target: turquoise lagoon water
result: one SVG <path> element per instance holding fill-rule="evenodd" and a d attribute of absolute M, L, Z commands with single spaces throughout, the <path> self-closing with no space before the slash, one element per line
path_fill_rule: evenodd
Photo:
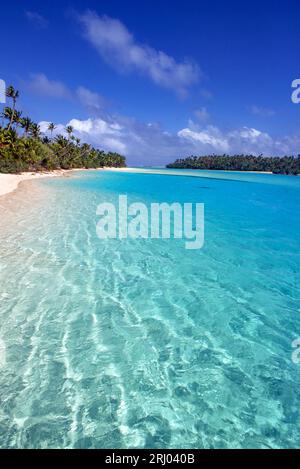
<path fill-rule="evenodd" d="M 300 366 L 291 362 L 292 341 L 300 336 L 299 274 L 300 270 L 300 178 L 283 176 L 214 172 L 201 172 L 202 177 L 192 177 L 196 172 L 170 170 L 179 176 L 90 171 L 76 173 L 73 177 L 42 180 L 24 184 L 20 190 L 0 200 L 0 447 L 5 448 L 125 448 L 129 447 L 176 448 L 283 448 L 300 446 Z M 99 240 L 96 235 L 96 206 L 103 201 L 117 201 L 118 194 L 127 194 L 130 202 L 203 202 L 205 206 L 205 246 L 199 251 L 186 251 L 183 240 Z"/>

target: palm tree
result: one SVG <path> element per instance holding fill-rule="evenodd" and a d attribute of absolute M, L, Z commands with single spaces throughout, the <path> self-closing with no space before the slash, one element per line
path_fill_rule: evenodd
<path fill-rule="evenodd" d="M 55 141 L 58 145 L 62 147 L 66 147 L 68 144 L 68 140 L 62 135 L 60 134 L 55 137 Z"/>
<path fill-rule="evenodd" d="M 21 115 L 22 117 L 22 112 L 20 111 L 15 110 L 14 112 L 13 121 L 16 125 L 16 129 L 19 125 L 22 125 L 22 120 Z"/>
<path fill-rule="evenodd" d="M 17 134 L 15 130 L 16 129 L 9 129 L 11 130 L 3 129 L 0 133 L 0 148 L 6 146 L 14 146 L 14 145 L 17 141 Z"/>
<path fill-rule="evenodd" d="M 48 128 L 49 132 L 50 130 L 51 138 L 52 138 L 53 131 L 55 130 L 56 126 L 54 123 L 49 123 Z"/>
<path fill-rule="evenodd" d="M 85 157 L 91 150 L 91 146 L 89 144 L 85 143 L 81 146 L 81 149 L 82 155 L 80 156 Z"/>
<path fill-rule="evenodd" d="M 33 123 L 33 121 L 28 117 L 24 117 L 21 122 L 21 125 L 24 130 L 24 134 L 26 138 L 30 130 Z"/>
<path fill-rule="evenodd" d="M 6 90 L 6 96 L 11 99 L 7 103 L 11 105 L 4 107 L 0 113 L 0 171 L 9 172 L 16 172 L 28 169 L 34 169 L 39 170 L 43 168 L 52 169 L 56 168 L 95 167 L 107 165 L 124 166 L 125 158 L 115 153 L 108 153 L 98 150 L 87 144 L 83 144 L 74 132 L 74 127 L 68 124 L 63 135 L 57 135 L 53 132 L 57 126 L 51 122 L 47 123 L 48 130 L 54 138 L 49 139 L 49 134 L 44 135 L 39 125 L 35 123 L 27 116 L 22 117 L 22 112 L 18 110 L 17 101 L 20 93 L 10 85 Z M 293 174 L 300 173 L 300 155 L 298 160 L 287 156 L 282 162 L 274 157 L 272 161 L 272 168 L 280 173 L 284 171 Z M 18 131 L 22 126 L 22 132 Z M 251 160 L 249 164 L 255 164 Z M 195 163 L 198 164 L 197 157 Z"/>
<path fill-rule="evenodd" d="M 69 137 L 70 138 L 74 130 L 73 126 L 69 125 L 68 125 L 65 130 L 66 130 L 67 133 Z"/>
<path fill-rule="evenodd" d="M 14 110 L 10 107 L 6 107 L 3 109 L 2 116 L 3 118 L 8 120 L 9 122 L 7 126 L 7 129 L 10 130 L 12 121 L 13 121 L 14 114 Z"/>
<path fill-rule="evenodd" d="M 34 139 L 38 139 L 40 135 L 41 131 L 41 130 L 39 125 L 35 123 L 32 123 L 30 130 L 31 135 Z"/>
<path fill-rule="evenodd" d="M 44 136 L 42 140 L 42 141 L 44 144 L 48 144 L 52 142 L 51 141 L 48 136 Z"/>
<path fill-rule="evenodd" d="M 13 86 L 9 86 L 6 90 L 6 96 L 12 99 L 13 103 L 13 108 L 12 106 L 13 111 L 12 115 L 8 128 L 9 131 L 11 127 L 13 122 L 14 116 L 15 111 L 16 101 L 19 96 L 19 91 L 15 90 Z"/>

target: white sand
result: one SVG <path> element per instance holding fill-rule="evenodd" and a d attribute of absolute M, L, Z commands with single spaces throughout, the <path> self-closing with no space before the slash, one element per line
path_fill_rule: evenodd
<path fill-rule="evenodd" d="M 50 171 L 36 172 L 26 172 L 18 174 L 8 174 L 0 173 L 0 196 L 10 193 L 17 189 L 19 184 L 24 181 L 42 178 L 57 177 L 63 176 L 70 173 L 80 171 L 105 170 L 112 168 L 104 168 L 89 168 L 88 169 L 82 168 L 75 168 L 68 170 L 64 170 L 62 169 Z"/>
<path fill-rule="evenodd" d="M 0 196 L 7 194 L 17 189 L 19 183 L 26 180 L 42 178 L 49 177 L 59 177 L 70 171 L 62 170 L 54 170 L 56 171 L 44 172 L 27 172 L 19 174 L 6 174 L 0 173 Z"/>

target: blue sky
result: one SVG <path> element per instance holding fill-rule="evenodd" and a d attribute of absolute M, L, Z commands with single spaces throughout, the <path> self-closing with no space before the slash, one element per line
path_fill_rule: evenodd
<path fill-rule="evenodd" d="M 300 76 L 298 53 L 300 41 L 300 3 L 295 1 L 193 1 L 113 1 L 60 1 L 51 2 L 29 1 L 12 1 L 1 5 L 2 29 L 0 77 L 21 91 L 19 107 L 46 129 L 46 122 L 52 121 L 58 124 L 58 132 L 70 121 L 80 137 L 100 147 L 125 153 L 130 164 L 161 164 L 189 154 L 249 152 L 269 154 L 300 153 L 300 106 L 291 102 L 291 82 Z"/>

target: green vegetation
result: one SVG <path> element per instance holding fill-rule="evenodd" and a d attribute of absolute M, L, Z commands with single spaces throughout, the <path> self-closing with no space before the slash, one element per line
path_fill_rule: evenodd
<path fill-rule="evenodd" d="M 276 157 L 268 157 L 248 155 L 236 155 L 232 156 L 224 154 L 220 156 L 216 155 L 200 156 L 201 157 L 192 156 L 182 159 L 178 159 L 173 163 L 167 165 L 167 168 L 175 168 L 217 170 L 246 171 L 271 172 L 275 174 L 279 174 L 296 175 L 300 174 L 300 155 L 297 157 L 292 156 Z"/>
<path fill-rule="evenodd" d="M 35 123 L 28 117 L 22 117 L 22 113 L 16 109 L 16 105 L 19 94 L 11 85 L 6 89 L 6 96 L 12 100 L 12 107 L 4 107 L 2 114 L 2 118 L 7 121 L 6 126 L 3 122 L 0 126 L 0 172 L 7 173 L 15 173 L 25 171 L 38 171 L 60 169 L 87 168 L 110 167 L 125 167 L 125 157 L 116 153 L 110 152 L 105 152 L 94 148 L 86 143 L 81 144 L 80 140 L 73 135 L 73 129 L 71 125 L 65 129 L 67 136 L 59 135 L 52 139 L 53 132 L 56 127 L 54 123 L 49 123 L 48 130 L 52 138 L 42 135 L 39 125 Z"/>

